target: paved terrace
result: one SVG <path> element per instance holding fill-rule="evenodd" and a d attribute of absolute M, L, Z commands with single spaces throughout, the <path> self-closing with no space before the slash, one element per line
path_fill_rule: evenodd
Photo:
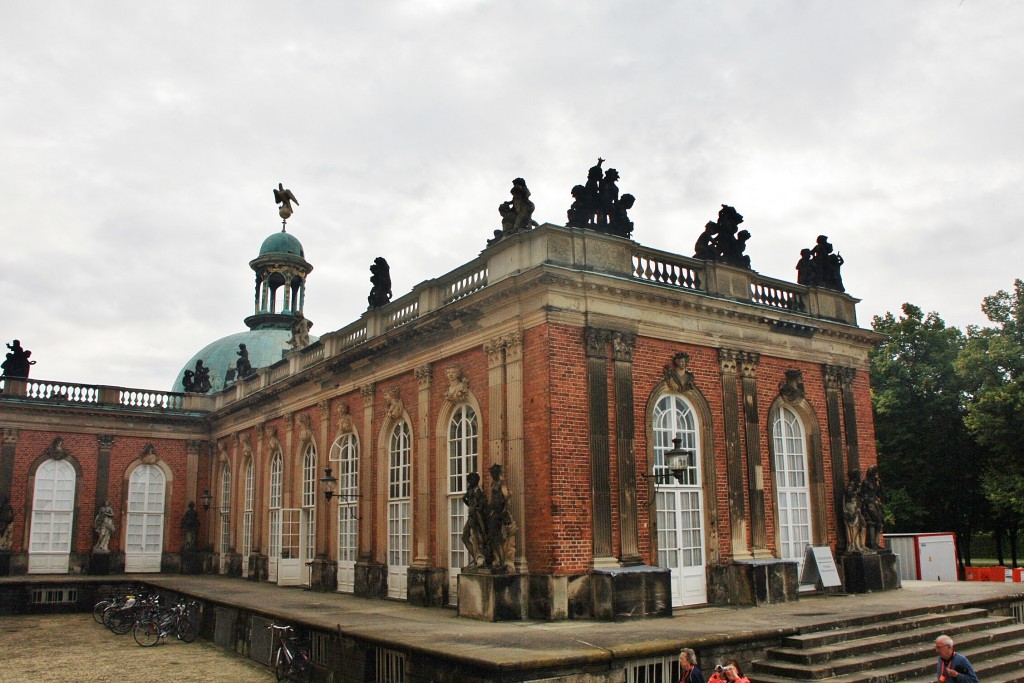
<path fill-rule="evenodd" d="M 491 623 L 457 618 L 454 609 L 413 607 L 403 602 L 361 598 L 335 593 L 319 593 L 214 576 L 176 576 L 147 574 L 104 577 L 60 576 L 25 576 L 0 579 L 0 584 L 35 582 L 51 585 L 63 582 L 142 582 L 211 602 L 326 631 L 335 631 L 392 649 L 461 660 L 472 665 L 509 672 L 550 667 L 601 665 L 617 660 L 664 656 L 682 647 L 726 649 L 731 642 L 737 646 L 849 620 L 965 606 L 985 607 L 995 602 L 1024 601 L 1024 584 L 975 582 L 907 582 L 901 591 L 854 595 L 837 594 L 804 596 L 796 603 L 746 608 L 701 607 L 676 610 L 674 617 L 614 623 L 577 620 L 550 622 L 528 621 Z"/>

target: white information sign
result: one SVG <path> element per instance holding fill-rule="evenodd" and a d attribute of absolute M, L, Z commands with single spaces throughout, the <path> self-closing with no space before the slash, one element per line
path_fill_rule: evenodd
<path fill-rule="evenodd" d="M 803 570 L 800 580 L 800 585 L 816 585 L 819 579 L 823 587 L 836 587 L 841 586 L 841 582 L 833 555 L 829 546 L 813 546 L 807 545 L 805 553 Z"/>

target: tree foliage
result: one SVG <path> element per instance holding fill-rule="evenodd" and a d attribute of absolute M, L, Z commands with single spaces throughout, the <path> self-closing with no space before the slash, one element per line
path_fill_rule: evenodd
<path fill-rule="evenodd" d="M 964 540 L 968 539 L 980 520 L 985 505 L 979 505 L 982 452 L 965 425 L 965 396 L 962 377 L 955 370 L 956 361 L 967 340 L 959 329 L 947 326 L 937 313 L 924 314 L 919 307 L 906 303 L 899 318 L 890 313 L 873 318 L 872 329 L 885 335 L 885 339 L 870 355 L 872 392 L 880 471 L 887 490 L 887 511 L 895 526 L 889 530 L 909 532 L 954 531 Z"/>
<path fill-rule="evenodd" d="M 995 512 L 1009 528 L 1016 529 L 1024 518 L 1024 307 L 1024 281 L 1017 279 L 1011 291 L 1002 290 L 984 299 L 982 309 L 993 325 L 989 327 L 972 326 L 968 328 L 966 343 L 955 365 L 970 396 L 965 421 L 973 436 L 993 454 L 982 476 L 983 489 Z"/>

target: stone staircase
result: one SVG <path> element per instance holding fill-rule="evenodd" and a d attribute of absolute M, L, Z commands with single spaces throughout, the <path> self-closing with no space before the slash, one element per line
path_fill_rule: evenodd
<path fill-rule="evenodd" d="M 844 627 L 805 633 L 786 638 L 781 647 L 768 649 L 765 659 L 754 661 L 747 673 L 752 683 L 771 683 L 818 680 L 833 683 L 880 683 L 892 681 L 935 681 L 936 655 L 932 644 L 938 635 L 947 634 L 955 640 L 957 650 L 969 658 L 983 683 L 1024 683 L 1024 626 L 1011 617 L 990 615 L 986 609 L 965 608 L 935 613 L 922 612 L 857 623 L 847 623 Z"/>

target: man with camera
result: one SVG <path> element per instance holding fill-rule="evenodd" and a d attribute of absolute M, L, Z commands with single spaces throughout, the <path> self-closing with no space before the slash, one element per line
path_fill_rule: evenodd
<path fill-rule="evenodd" d="M 953 639 L 946 635 L 940 635 L 935 641 L 935 648 L 938 654 L 937 669 L 937 680 L 941 683 L 979 683 L 978 677 L 972 666 L 966 657 L 955 652 Z"/>

